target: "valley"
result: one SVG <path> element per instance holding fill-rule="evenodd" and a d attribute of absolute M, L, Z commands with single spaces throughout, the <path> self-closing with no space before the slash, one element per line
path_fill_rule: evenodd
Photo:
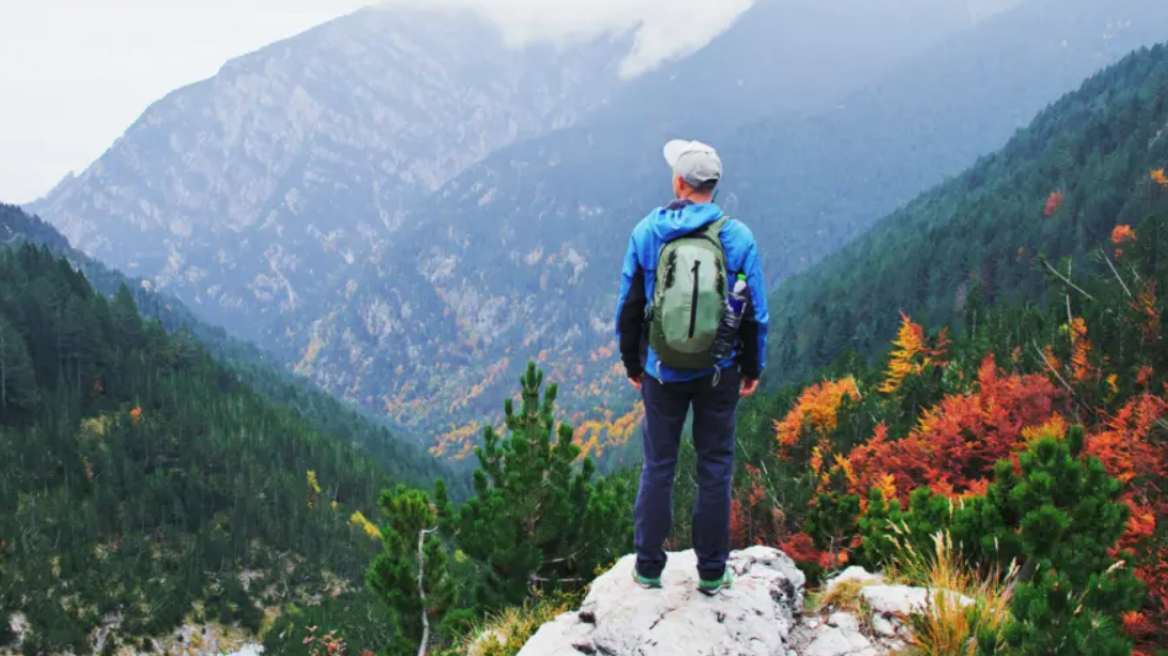
<path fill-rule="evenodd" d="M 1168 230 L 1168 4 L 1155 0 L 849 0 L 846 15 L 808 0 L 761 0 L 706 46 L 631 78 L 619 72 L 639 33 L 622 29 L 559 43 L 511 40 L 501 26 L 472 10 L 369 7 L 226 63 L 217 75 L 162 97 L 95 163 L 25 208 L 0 204 L 0 655 L 321 655 L 552 656 L 548 643 L 586 653 L 660 653 L 692 632 L 761 650 L 736 627 L 764 625 L 768 649 L 786 656 L 1161 656 L 1168 653 L 1168 337 L 1163 320 Z M 645 407 L 626 379 L 614 333 L 618 276 L 631 226 L 671 196 L 660 144 L 679 135 L 716 143 L 727 168 L 715 200 L 754 232 L 770 291 L 770 361 L 759 394 L 741 401 L 736 418 L 729 532 L 744 587 L 708 599 L 668 568 L 664 592 L 630 575 Z M 667 551 L 690 559 L 701 459 L 690 439 L 682 439 Z M 935 600 L 903 614 L 872 607 L 873 580 Z M 726 616 L 743 598 L 775 618 Z M 833 594 L 841 574 L 865 579 Z"/>

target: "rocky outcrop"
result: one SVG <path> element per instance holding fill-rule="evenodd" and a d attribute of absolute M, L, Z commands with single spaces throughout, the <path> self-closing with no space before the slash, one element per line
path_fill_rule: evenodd
<path fill-rule="evenodd" d="M 567 613 L 540 628 L 521 650 L 518 656 L 572 656 L 597 654 L 607 656 L 881 656 L 904 649 L 910 637 L 904 622 L 909 614 L 923 611 L 935 595 L 928 589 L 886 584 L 883 576 L 852 567 L 827 583 L 825 590 L 851 579 L 864 584 L 848 610 L 828 606 L 807 614 L 802 607 L 805 578 L 788 556 L 772 548 L 755 547 L 732 554 L 729 567 L 735 575 L 732 588 L 711 599 L 697 592 L 696 558 L 692 551 L 671 555 L 662 590 L 643 590 L 632 580 L 633 556 L 628 556 L 594 582 L 580 610 Z M 506 638 L 494 632 L 481 636 L 470 654 L 481 653 L 485 642 Z M 973 601 L 955 594 L 960 603 L 969 604 Z"/>
<path fill-rule="evenodd" d="M 643 590 L 632 580 L 633 556 L 622 559 L 614 568 L 596 580 L 580 610 L 564 615 L 541 628 L 520 652 L 520 656 L 566 656 L 584 654 L 655 656 L 714 655 L 722 656 L 786 654 L 788 639 L 801 611 L 805 578 L 788 556 L 771 548 L 756 547 L 734 554 L 729 565 L 735 576 L 733 588 L 712 599 L 697 592 L 696 557 L 692 551 L 671 555 L 662 590 Z"/>

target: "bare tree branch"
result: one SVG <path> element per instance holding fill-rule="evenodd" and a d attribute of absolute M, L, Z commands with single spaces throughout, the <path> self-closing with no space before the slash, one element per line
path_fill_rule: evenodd
<path fill-rule="evenodd" d="M 1037 353 L 1050 371 L 1069 392 L 1074 396 L 1075 392 L 1074 390 L 1061 375 L 1038 346 L 1037 342 L 1032 342 L 1033 345 Z"/>
<path fill-rule="evenodd" d="M 1120 275 L 1111 261 L 1102 248 L 1101 247 L 1100 252 L 1104 259 L 1108 264 L 1113 273 L 1129 298 L 1129 299 L 1134 298 L 1130 290 L 1122 279 Z"/>
<path fill-rule="evenodd" d="M 1044 261 L 1044 265 L 1057 277 L 1063 281 L 1072 288 L 1079 292 L 1091 300 L 1095 300 L 1093 296 L 1076 285 L 1068 278 L 1059 272 L 1050 265 L 1049 262 Z"/>
<path fill-rule="evenodd" d="M 422 612 L 423 633 L 417 656 L 426 656 L 428 648 L 428 644 L 430 629 L 428 618 L 428 610 L 426 604 L 426 597 L 424 587 L 424 542 L 427 535 L 437 531 L 437 527 L 430 529 L 424 529 L 419 533 L 418 548 L 418 563 L 419 567 L 418 576 L 418 581 L 419 595 L 421 600 Z"/>

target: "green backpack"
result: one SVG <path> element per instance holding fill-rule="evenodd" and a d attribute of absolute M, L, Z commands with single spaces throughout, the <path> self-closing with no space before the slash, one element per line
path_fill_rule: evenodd
<path fill-rule="evenodd" d="M 726 309 L 727 295 L 727 276 L 725 251 L 719 235 L 727 219 L 724 217 L 689 234 L 664 244 L 659 254 L 649 327 L 650 344 L 662 365 L 679 369 L 708 369 L 718 364 L 709 353 Z"/>

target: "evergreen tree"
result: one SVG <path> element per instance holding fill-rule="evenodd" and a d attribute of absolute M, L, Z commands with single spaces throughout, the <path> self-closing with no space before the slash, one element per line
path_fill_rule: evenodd
<path fill-rule="evenodd" d="M 505 422 L 511 436 L 502 439 L 491 426 L 484 431 L 484 444 L 475 450 L 481 466 L 474 474 L 475 497 L 450 516 L 450 530 L 458 536 L 458 544 L 470 556 L 488 563 L 507 598 L 519 599 L 529 585 L 580 585 L 590 580 L 595 566 L 624 552 L 631 542 L 631 501 L 627 492 L 603 479 L 593 480 L 595 466 L 589 458 L 576 468 L 580 448 L 572 442 L 572 428 L 561 423 L 557 429 L 554 415 L 557 386 L 551 385 L 540 400 L 544 374 L 531 363 L 521 381 L 521 405 L 517 414 L 510 399 L 505 404 Z"/>
<path fill-rule="evenodd" d="M 31 360 L 24 339 L 1 314 L 0 317 L 0 425 L 19 414 L 30 415 L 38 403 L 39 393 Z"/>
<path fill-rule="evenodd" d="M 1117 500 L 1123 487 L 1107 474 L 1102 463 L 1094 457 L 1082 458 L 1084 434 L 1081 427 L 1072 428 L 1065 442 L 1045 439 L 1020 456 L 1020 477 L 1009 475 L 1005 464 L 999 467 L 1001 492 L 993 497 L 1012 507 L 1002 513 L 1021 517 L 1018 534 L 1027 564 L 1022 567 L 1022 577 L 1031 576 L 1017 587 L 1012 605 L 1013 619 L 1005 628 L 1006 654 L 1021 656 L 1127 656 L 1133 647 L 1118 620 L 1122 613 L 1140 609 L 1146 589 L 1135 578 L 1131 569 L 1114 562 L 1108 552 L 1122 537 L 1128 517 L 1128 508 Z M 988 646 L 997 641 L 981 640 Z"/>
<path fill-rule="evenodd" d="M 366 575 L 367 586 L 395 613 L 398 630 L 395 635 L 395 642 L 417 646 L 430 613 L 443 610 L 450 593 L 450 581 L 447 575 L 447 556 L 439 537 L 437 510 L 426 493 L 399 485 L 395 490 L 383 490 L 378 503 L 388 521 L 381 531 L 382 550 L 373 561 Z"/>

